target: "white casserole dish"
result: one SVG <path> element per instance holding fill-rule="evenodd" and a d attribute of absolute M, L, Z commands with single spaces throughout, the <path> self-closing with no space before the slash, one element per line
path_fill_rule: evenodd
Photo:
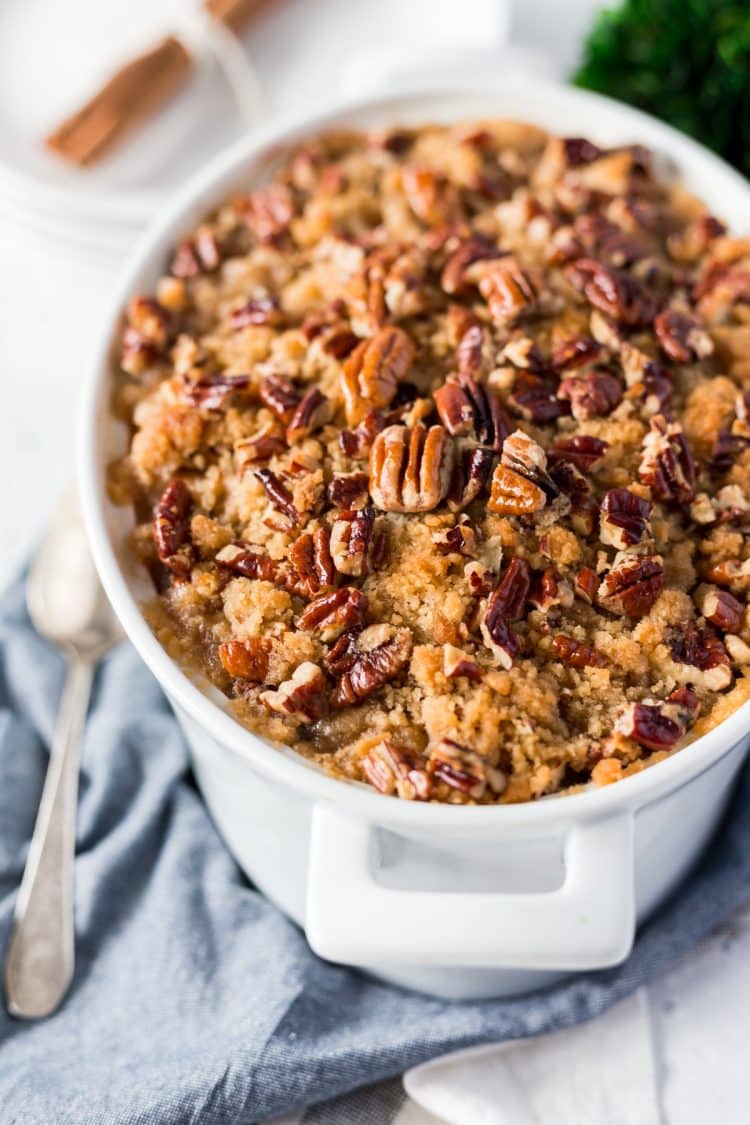
<path fill-rule="evenodd" d="M 126 435 L 109 415 L 112 346 L 125 302 L 134 292 L 151 289 L 164 267 L 170 247 L 232 190 L 260 180 L 297 139 L 335 125 L 361 126 L 498 116 L 530 120 L 566 135 L 584 134 L 603 144 L 640 141 L 676 161 L 683 181 L 735 230 L 741 230 L 750 206 L 750 185 L 699 145 L 651 118 L 599 96 L 516 77 L 480 87 L 458 80 L 436 94 L 409 90 L 278 122 L 251 135 L 216 159 L 174 200 L 139 244 L 114 294 L 85 395 L 80 440 L 80 486 L 91 542 L 103 583 L 125 630 L 169 697 L 191 747 L 198 782 L 221 833 L 246 873 L 279 907 L 304 927 L 312 948 L 326 959 L 363 968 L 393 982 L 450 998 L 483 998 L 512 995 L 547 984 L 562 974 L 618 964 L 629 954 L 636 927 L 679 882 L 697 858 L 719 820 L 750 742 L 750 702 L 684 751 L 650 769 L 606 788 L 508 807 L 455 807 L 400 801 L 361 785 L 334 780 L 287 748 L 274 748 L 236 723 L 221 695 L 193 683 L 166 655 L 142 617 L 138 601 L 152 596 L 151 585 L 123 544 L 133 516 L 107 501 L 104 483 L 106 462 L 124 451 Z"/>

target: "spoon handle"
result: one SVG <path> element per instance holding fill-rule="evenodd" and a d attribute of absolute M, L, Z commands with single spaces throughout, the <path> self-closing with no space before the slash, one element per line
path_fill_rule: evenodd
<path fill-rule="evenodd" d="M 45 782 L 22 881 L 18 894 L 5 967 L 5 986 L 8 1011 L 17 1018 L 36 1019 L 51 1014 L 60 1003 L 72 978 L 74 967 L 73 874 L 79 762 L 79 745 L 91 689 L 93 663 L 76 655 L 71 657 L 59 709 Z"/>

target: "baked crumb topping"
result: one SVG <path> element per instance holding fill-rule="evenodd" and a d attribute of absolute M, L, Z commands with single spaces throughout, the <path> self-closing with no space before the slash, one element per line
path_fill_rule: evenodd
<path fill-rule="evenodd" d="M 749 697 L 750 589 L 750 240 L 734 238 L 638 144 L 610 149 L 510 121 L 484 121 L 369 134 L 337 132 L 302 144 L 268 185 L 230 200 L 182 241 L 153 295 L 134 296 L 125 315 L 113 410 L 133 432 L 128 454 L 110 468 L 111 497 L 135 510 L 134 546 L 159 591 L 146 613 L 171 657 L 203 672 L 231 698 L 238 720 L 271 740 L 288 743 L 335 774 L 405 799 L 465 803 L 518 802 L 591 783 L 607 784 L 661 759 L 720 721 Z"/>

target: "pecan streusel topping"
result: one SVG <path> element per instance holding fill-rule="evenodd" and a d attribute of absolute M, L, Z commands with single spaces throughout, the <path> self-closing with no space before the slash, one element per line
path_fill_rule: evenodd
<path fill-rule="evenodd" d="M 237 719 L 271 740 L 288 743 L 340 777 L 355 779 L 403 799 L 467 803 L 517 802 L 588 784 L 606 784 L 659 760 L 726 717 L 750 696 L 750 240 L 734 238 L 638 144 L 609 149 L 514 122 L 490 121 L 368 134 L 340 132 L 303 143 L 267 186 L 230 200 L 182 240 L 153 295 L 136 295 L 126 313 L 113 409 L 132 427 L 129 451 L 109 472 L 112 498 L 135 508 L 134 546 L 159 592 L 146 612 L 158 638 L 176 661 L 203 672 L 230 697 Z"/>

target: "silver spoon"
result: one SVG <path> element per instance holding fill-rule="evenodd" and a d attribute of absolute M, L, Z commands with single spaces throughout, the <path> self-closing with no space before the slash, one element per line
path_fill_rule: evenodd
<path fill-rule="evenodd" d="M 122 634 L 100 584 L 89 551 L 76 497 L 72 492 L 62 500 L 32 566 L 27 585 L 27 609 L 37 631 L 66 651 L 68 671 L 60 703 L 43 791 L 16 906 L 5 966 L 5 988 L 8 1011 L 15 1017 L 30 1019 L 45 1017 L 55 1010 L 66 993 L 74 972 L 73 876 L 80 739 L 86 715 L 95 665 Z"/>

